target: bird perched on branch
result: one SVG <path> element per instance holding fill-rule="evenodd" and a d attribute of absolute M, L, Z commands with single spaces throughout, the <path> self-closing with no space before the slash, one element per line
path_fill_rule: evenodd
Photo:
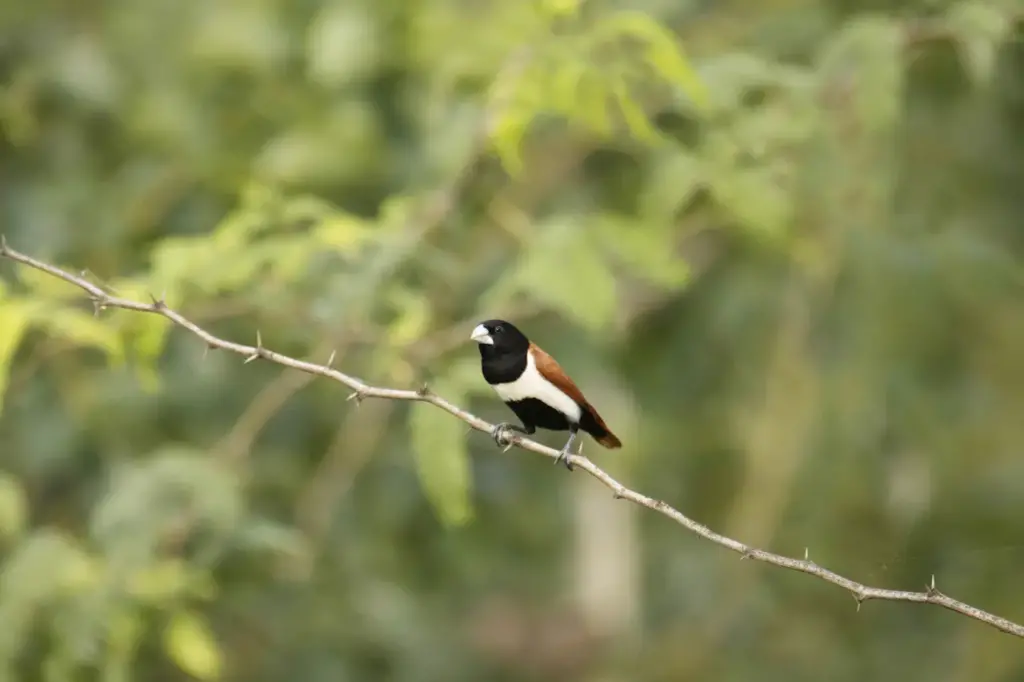
<path fill-rule="evenodd" d="M 556 460 L 556 464 L 561 460 L 571 472 L 573 468 L 567 456 L 579 430 L 589 433 L 599 443 L 609 449 L 621 448 L 621 441 L 612 433 L 594 407 L 588 402 L 579 388 L 551 356 L 531 341 L 517 328 L 507 321 L 495 319 L 484 321 L 474 328 L 470 338 L 479 345 L 483 377 L 523 424 L 523 428 L 506 422 L 496 425 L 492 431 L 492 436 L 500 446 L 507 438 L 507 430 L 532 435 L 538 427 L 549 430 L 570 432 L 569 438 Z"/>

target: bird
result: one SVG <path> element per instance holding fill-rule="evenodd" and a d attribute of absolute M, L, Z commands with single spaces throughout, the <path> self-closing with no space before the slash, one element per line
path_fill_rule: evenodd
<path fill-rule="evenodd" d="M 597 411 L 586 399 L 583 393 L 552 356 L 535 344 L 512 323 L 498 318 L 479 322 L 469 337 L 479 345 L 483 378 L 522 422 L 522 427 L 506 422 L 498 423 L 490 433 L 499 445 L 506 445 L 508 430 L 531 435 L 539 428 L 555 431 L 569 431 L 569 437 L 554 463 L 563 462 L 570 472 L 574 469 L 567 455 L 580 430 L 589 434 L 601 445 L 610 449 L 621 448 L 621 441 L 609 428 Z"/>

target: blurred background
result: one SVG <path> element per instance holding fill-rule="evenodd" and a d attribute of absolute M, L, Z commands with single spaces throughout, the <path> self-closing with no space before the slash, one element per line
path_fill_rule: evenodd
<path fill-rule="evenodd" d="M 626 444 L 607 452 L 585 437 L 584 453 L 625 483 L 744 543 L 814 561 L 871 586 L 923 590 L 933 574 L 940 591 L 1018 622 L 1024 621 L 1024 231 L 1024 10 L 1018 0 L 718 0 L 131 1 L 10 0 L 0 7 L 0 230 L 13 248 L 73 271 L 121 296 L 147 301 L 151 292 L 218 336 L 325 363 L 379 386 L 432 389 L 492 422 L 512 417 L 483 382 L 469 332 L 480 318 L 510 318 L 562 362 Z M 7 260 L 0 263 L 0 676 L 3 680 L 616 681 L 720 680 L 989 682 L 1024 679 L 1022 641 L 932 605 L 866 602 L 810 577 L 746 561 L 647 510 L 619 501 L 595 480 L 518 449 L 504 453 L 485 435 L 429 405 L 351 400 L 342 385 L 215 350 L 157 316 L 93 308 L 77 289 Z M 565 434 L 539 434 L 540 441 L 560 447 Z"/>

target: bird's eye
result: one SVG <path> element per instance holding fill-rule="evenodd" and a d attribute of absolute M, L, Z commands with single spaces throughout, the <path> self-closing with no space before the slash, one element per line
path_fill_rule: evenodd
<path fill-rule="evenodd" d="M 495 333 L 501 333 L 503 330 L 503 326 L 501 325 L 497 325 L 494 330 Z"/>

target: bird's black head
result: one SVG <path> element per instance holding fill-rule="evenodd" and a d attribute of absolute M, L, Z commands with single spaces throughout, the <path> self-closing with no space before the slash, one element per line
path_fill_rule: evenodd
<path fill-rule="evenodd" d="M 471 339 L 479 344 L 480 351 L 482 356 L 525 354 L 529 347 L 530 341 L 517 327 L 507 321 L 495 319 L 482 322 L 475 327 L 471 335 Z"/>

